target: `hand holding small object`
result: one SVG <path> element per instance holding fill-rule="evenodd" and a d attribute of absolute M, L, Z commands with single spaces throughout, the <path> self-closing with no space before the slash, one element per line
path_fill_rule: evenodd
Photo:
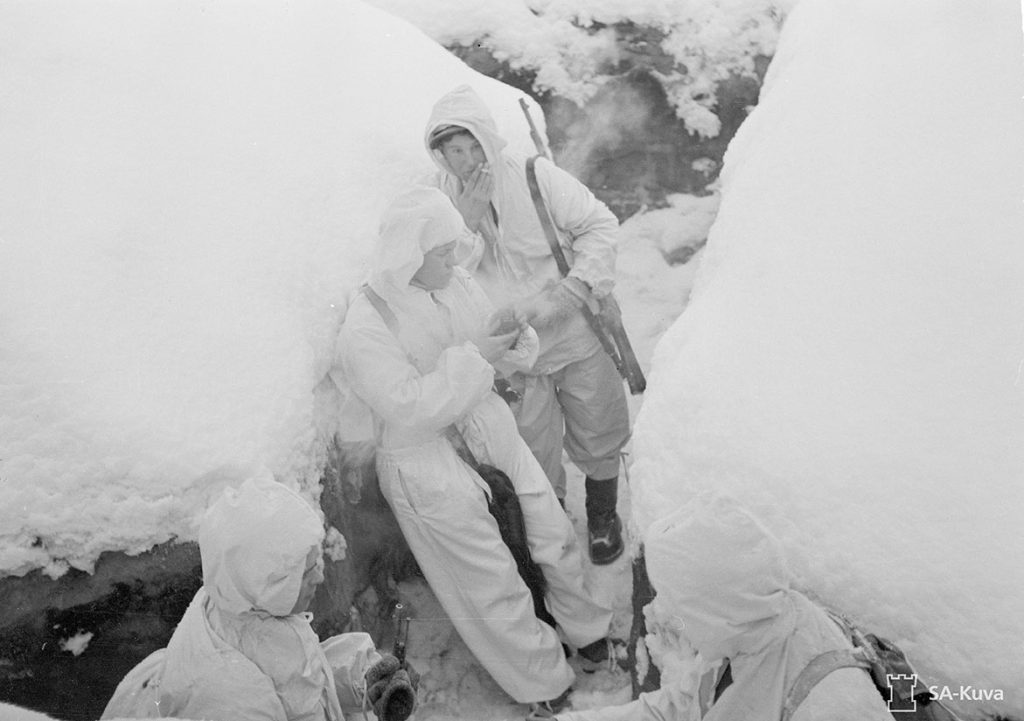
<path fill-rule="evenodd" d="M 477 338 L 474 343 L 482 356 L 490 363 L 493 364 L 503 356 L 515 342 L 519 335 L 519 329 L 517 327 L 510 332 L 493 334 L 487 333 Z M 497 330 L 496 327 L 492 330 Z"/>
<path fill-rule="evenodd" d="M 468 228 L 475 231 L 479 226 L 489 208 L 494 189 L 494 179 L 489 167 L 486 163 L 481 163 L 463 183 L 463 189 L 454 203 L 460 212 Z"/>
<path fill-rule="evenodd" d="M 535 328 L 555 326 L 579 311 L 584 304 L 585 286 L 575 278 L 565 278 L 560 282 L 520 301 L 517 310 Z"/>
<path fill-rule="evenodd" d="M 526 315 L 519 309 L 510 305 L 495 311 L 489 318 L 488 323 L 494 326 L 494 330 L 490 331 L 492 335 L 510 332 L 517 330 L 522 331 L 527 323 Z"/>

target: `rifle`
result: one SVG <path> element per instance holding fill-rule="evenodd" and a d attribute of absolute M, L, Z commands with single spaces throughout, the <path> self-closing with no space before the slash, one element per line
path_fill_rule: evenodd
<path fill-rule="evenodd" d="M 642 394 L 646 387 L 646 381 L 621 320 L 621 309 L 611 293 L 596 299 L 598 311 L 594 312 L 588 303 L 583 304 L 582 313 L 621 376 L 625 379 L 632 395 Z M 529 125 L 531 137 L 539 154 L 527 160 L 526 173 L 530 192 L 542 227 L 562 277 L 568 276 L 570 268 L 560 245 L 554 224 L 537 182 L 535 163 L 537 156 L 552 159 L 534 122 L 525 99 L 520 98 L 519 103 Z"/>
<path fill-rule="evenodd" d="M 392 653 L 399 662 L 402 668 L 406 668 L 406 655 L 409 627 L 409 620 L 405 613 L 404 605 L 398 602 L 395 607 L 395 638 Z"/>
<path fill-rule="evenodd" d="M 526 118 L 530 131 L 530 135 L 539 155 L 542 155 L 553 162 L 553 159 L 547 147 L 534 122 L 528 105 L 525 98 L 519 98 L 519 104 Z"/>

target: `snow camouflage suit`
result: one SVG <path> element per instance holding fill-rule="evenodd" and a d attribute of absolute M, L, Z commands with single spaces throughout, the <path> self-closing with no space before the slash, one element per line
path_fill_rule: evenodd
<path fill-rule="evenodd" d="M 445 433 L 455 423 L 477 460 L 503 470 L 513 482 L 523 512 L 531 555 L 543 571 L 548 585 L 547 604 L 569 642 L 580 647 L 606 636 L 612 612 L 592 601 L 584 583 L 582 558 L 572 525 L 558 503 L 544 473 L 518 434 L 509 406 L 492 390 L 495 371 L 470 341 L 484 326 L 493 306 L 469 274 L 457 266 L 448 287 L 430 292 L 408 284 L 429 250 L 451 242 L 468 231 L 451 202 L 435 188 L 422 187 L 396 199 L 385 213 L 368 283 L 394 315 L 397 337 L 365 293 L 353 298 L 338 340 L 339 358 L 345 380 L 372 411 L 377 431 L 376 462 L 380 486 L 429 584 L 471 652 L 510 696 L 522 703 L 553 699 L 570 686 L 574 678 L 555 630 L 535 617 L 532 599 L 488 509 L 484 482 L 460 459 Z M 512 349 L 503 360 L 510 364 L 531 362 L 537 349 L 527 345 L 527 355 Z"/>
<path fill-rule="evenodd" d="M 718 499 L 690 505 L 653 524 L 645 537 L 646 563 L 657 595 L 653 603 L 662 626 L 657 632 L 677 637 L 681 634 L 698 651 L 696 677 L 690 682 L 676 676 L 663 675 L 663 687 L 623 706 L 558 715 L 559 721 L 779 721 L 787 693 L 802 670 L 820 653 L 851 647 L 843 632 L 824 610 L 790 587 L 791 577 L 778 543 L 755 519 L 730 501 Z M 826 676 L 813 688 L 791 717 L 793 721 L 893 721 L 868 672 L 858 668 L 841 668 Z M 731 683 L 714 692 L 723 674 L 723 661 L 728 658 Z"/>
<path fill-rule="evenodd" d="M 561 463 L 563 446 L 573 462 L 590 478 L 602 480 L 618 476 L 619 454 L 629 438 L 629 417 L 622 380 L 581 313 L 575 313 L 562 323 L 539 330 L 540 354 L 533 368 L 512 383 L 524 396 L 514 409 L 519 430 L 547 474 L 559 497 L 565 496 L 565 471 Z M 435 182 L 453 200 L 461 192 L 462 184 L 439 150 L 430 150 L 430 135 L 438 128 L 452 124 L 469 130 L 481 145 L 494 177 L 493 215 L 486 215 L 479 232 L 470 236 L 463 263 L 496 305 L 528 298 L 558 282 L 562 278 L 539 221 L 526 181 L 525 158 L 504 151 L 505 141 L 498 134 L 494 119 L 478 95 L 468 86 L 460 86 L 440 99 L 431 113 L 424 138 L 429 152 L 440 170 Z M 581 182 L 542 157 L 535 162 L 538 184 L 560 234 L 561 246 L 571 269 L 569 275 L 586 283 L 596 295 L 605 295 L 613 289 L 618 223 L 615 217 Z"/>
<path fill-rule="evenodd" d="M 122 679 L 102 718 L 139 718 L 240 719 L 264 721 L 340 721 L 361 715 L 364 674 L 380 657 L 367 633 L 340 634 L 321 643 L 310 626 L 311 613 L 293 613 L 310 549 L 319 548 L 324 535 L 322 524 L 310 505 L 296 493 L 266 475 L 229 490 L 207 511 L 198 533 L 205 581 L 181 619 L 166 649 L 152 653 Z"/>

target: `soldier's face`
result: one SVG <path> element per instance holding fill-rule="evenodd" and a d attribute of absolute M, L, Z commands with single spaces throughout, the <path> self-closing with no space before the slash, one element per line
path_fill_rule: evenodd
<path fill-rule="evenodd" d="M 444 245 L 435 248 L 425 253 L 423 263 L 411 280 L 410 284 L 429 291 L 443 289 L 451 280 L 455 263 L 454 253 L 457 243 L 453 241 Z"/>
<path fill-rule="evenodd" d="M 446 161 L 458 177 L 463 180 L 467 180 L 474 170 L 482 165 L 486 160 L 483 148 L 474 136 L 468 133 L 462 133 L 454 136 L 442 144 L 441 149 L 442 154 Z"/>
<path fill-rule="evenodd" d="M 318 546 L 310 550 L 307 556 L 306 563 L 298 598 L 292 610 L 293 614 L 306 611 L 314 595 L 317 588 L 324 579 L 324 562 L 321 548 Z"/>

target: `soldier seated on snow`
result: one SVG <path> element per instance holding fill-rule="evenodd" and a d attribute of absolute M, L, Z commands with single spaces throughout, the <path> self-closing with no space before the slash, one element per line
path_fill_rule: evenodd
<path fill-rule="evenodd" d="M 322 542 L 325 534 L 320 520 L 303 497 L 268 477 L 248 480 L 236 489 L 230 487 L 205 515 L 198 531 L 204 581 L 165 649 L 155 651 L 121 681 L 102 718 L 145 718 L 156 717 L 263 720 L 272 721 L 344 721 L 346 715 L 361 712 L 365 695 L 383 721 L 404 721 L 416 702 L 413 683 L 393 655 L 380 656 L 368 634 L 353 633 L 332 637 L 321 644 L 310 625 L 312 616 L 305 611 L 323 577 Z"/>
<path fill-rule="evenodd" d="M 687 506 L 653 525 L 644 539 L 649 576 L 657 593 L 654 603 L 660 633 L 682 638 L 681 647 L 697 650 L 698 681 L 696 693 L 684 691 L 679 679 L 663 675 L 663 687 L 623 706 L 559 714 L 559 721 L 781 721 L 791 688 L 810 661 L 824 653 L 853 647 L 827 612 L 794 589 L 779 544 L 755 519 L 728 501 L 720 500 Z M 819 681 L 787 717 L 793 721 L 893 721 L 884 701 L 864 668 L 837 668 Z"/>
<path fill-rule="evenodd" d="M 454 264 L 454 250 L 467 227 L 451 201 L 437 188 L 416 187 L 395 198 L 386 209 L 372 259 L 368 284 L 352 301 L 338 339 L 340 379 L 374 419 L 377 472 L 381 489 L 427 580 L 467 646 L 499 685 L 518 702 L 531 705 L 531 714 L 546 719 L 566 704 L 575 673 L 567 661 L 561 639 L 576 647 L 583 662 L 600 665 L 608 661 L 611 610 L 595 601 L 585 582 L 582 556 L 573 528 L 539 463 L 517 432 L 512 410 L 493 390 L 496 371 L 506 372 L 531 365 L 538 347 L 536 333 L 513 313 L 497 310 L 469 274 Z M 561 633 L 538 619 L 532 594 L 517 572 L 516 562 L 488 508 L 489 489 L 479 472 L 485 464 L 507 474 L 523 517 L 528 554 L 547 580 L 544 600 Z"/>

